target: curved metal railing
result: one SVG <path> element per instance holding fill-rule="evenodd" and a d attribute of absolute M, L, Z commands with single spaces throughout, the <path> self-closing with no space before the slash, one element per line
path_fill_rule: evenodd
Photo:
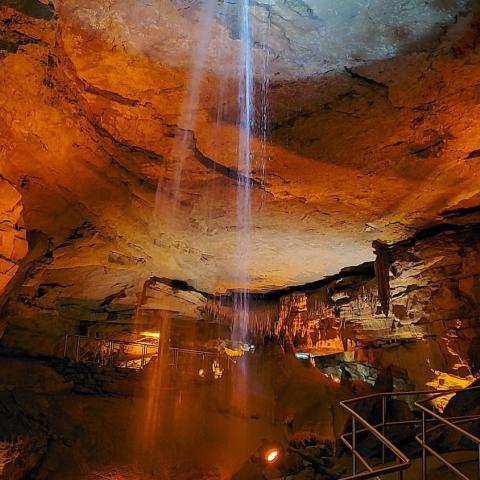
<path fill-rule="evenodd" d="M 98 352 L 102 354 L 97 360 L 89 361 L 100 366 L 122 366 L 125 368 L 141 369 L 150 361 L 152 357 L 157 356 L 159 348 L 158 343 L 151 343 L 143 341 L 136 341 L 111 339 L 92 337 L 84 335 L 65 333 L 64 338 L 63 358 L 68 358 L 78 363 L 87 363 L 84 358 L 86 354 L 90 354 Z M 214 351 L 182 348 L 180 347 L 169 347 L 168 349 L 170 356 L 168 365 L 178 369 L 180 363 L 179 358 L 186 355 L 190 356 L 199 357 L 204 361 L 208 358 L 220 358 L 227 368 L 236 363 L 227 354 Z M 114 354 L 122 348 L 135 348 L 136 354 L 125 354 L 117 359 Z M 72 351 L 70 353 L 69 348 L 70 346 Z"/>
<path fill-rule="evenodd" d="M 451 471 L 463 480 L 472 480 L 448 461 L 430 445 L 427 442 L 427 434 L 439 428 L 450 428 L 476 445 L 477 455 L 477 478 L 480 479 L 480 438 L 461 427 L 458 424 L 467 423 L 480 419 L 480 414 L 461 417 L 450 418 L 446 418 L 438 414 L 432 409 L 425 406 L 425 404 L 442 395 L 442 393 L 437 393 L 433 395 L 415 403 L 415 406 L 422 412 L 422 433 L 415 436 L 416 441 L 419 443 L 422 449 L 422 466 L 423 480 L 427 480 L 428 476 L 428 452 L 432 455 Z M 431 417 L 432 420 L 438 422 L 435 426 L 429 429 L 427 427 L 427 416 Z M 480 390 L 480 386 L 455 391 L 455 393 L 462 391 L 471 391 Z"/>
<path fill-rule="evenodd" d="M 352 454 L 352 474 L 346 477 L 342 477 L 342 480 L 364 480 L 372 478 L 379 479 L 387 475 L 398 473 L 400 479 L 404 479 L 404 473 L 411 465 L 411 459 L 385 436 L 385 428 L 390 427 L 409 425 L 416 426 L 421 424 L 422 429 L 421 434 L 413 436 L 422 448 L 422 463 L 423 479 L 427 480 L 428 472 L 427 454 L 429 453 L 433 455 L 462 480 L 473 480 L 464 474 L 427 444 L 427 434 L 439 428 L 447 427 L 453 429 L 473 442 L 477 445 L 479 472 L 476 478 L 480 478 L 480 439 L 459 426 L 458 424 L 469 422 L 480 419 L 480 414 L 458 417 L 445 418 L 424 405 L 440 396 L 461 392 L 480 389 L 480 387 L 472 387 L 465 389 L 454 389 L 439 391 L 418 391 L 377 393 L 340 402 L 341 406 L 351 415 L 352 423 L 352 432 L 343 434 L 340 438 L 343 443 Z M 413 403 L 422 413 L 421 419 L 398 421 L 387 421 L 387 413 L 388 401 L 393 397 L 416 397 L 423 396 L 427 398 Z M 381 461 L 379 465 L 372 466 L 359 449 L 359 440 L 358 435 L 367 432 L 380 441 Z M 381 419 L 380 423 L 373 425 L 362 416 L 354 407 L 361 402 L 381 400 Z M 393 460 L 386 461 L 387 451 L 393 456 Z M 362 464 L 365 470 L 359 473 L 358 462 Z M 428 424 L 434 423 L 433 427 L 428 428 Z"/>

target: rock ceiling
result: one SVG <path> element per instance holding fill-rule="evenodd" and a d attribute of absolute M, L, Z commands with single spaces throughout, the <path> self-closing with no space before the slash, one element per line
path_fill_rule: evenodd
<path fill-rule="evenodd" d="M 1 289 L 26 253 L 26 232 L 40 232 L 48 241 L 48 260 L 35 267 L 44 284 L 59 286 L 72 297 L 102 298 L 115 292 L 138 291 L 138 285 L 153 276 L 184 280 L 200 290 L 215 292 L 245 286 L 259 290 L 309 282 L 372 258 L 371 242 L 378 237 L 389 242 L 406 237 L 416 228 L 434 222 L 447 210 L 477 206 L 480 196 L 479 16 L 467 2 L 443 0 L 424 2 L 277 0 L 251 3 L 256 88 L 259 92 L 266 72 L 270 82 L 267 101 L 257 94 L 257 109 L 268 108 L 267 144 L 262 144 L 262 131 L 252 139 L 253 159 L 251 172 L 238 172 L 238 79 L 240 47 L 237 3 L 215 3 L 211 10 L 200 0 L 151 0 L 144 2 L 101 0 L 23 1 L 0 1 L 0 207 Z M 237 218 L 237 198 L 247 176 L 251 185 L 252 213 L 248 237 L 248 285 L 239 273 L 237 252 L 244 232 Z"/>

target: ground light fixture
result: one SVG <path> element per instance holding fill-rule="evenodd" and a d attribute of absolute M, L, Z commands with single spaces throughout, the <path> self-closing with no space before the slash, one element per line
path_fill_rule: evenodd
<path fill-rule="evenodd" d="M 275 447 L 274 447 L 267 450 L 264 455 L 265 463 L 270 464 L 276 463 L 280 456 L 280 449 Z"/>
<path fill-rule="evenodd" d="M 267 441 L 263 440 L 261 447 L 257 451 L 256 457 L 258 461 L 266 466 L 272 466 L 276 464 L 282 457 L 283 449 L 279 443 L 274 441 Z"/>

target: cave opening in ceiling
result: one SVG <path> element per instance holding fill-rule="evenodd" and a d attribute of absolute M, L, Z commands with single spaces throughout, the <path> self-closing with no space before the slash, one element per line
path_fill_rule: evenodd
<path fill-rule="evenodd" d="M 478 75 L 480 71 L 480 6 L 469 0 L 348 1 L 320 0 L 11 0 L 0 2 L 0 369 L 0 479 L 245 480 L 372 478 L 405 471 L 414 478 L 424 468 L 443 479 L 444 472 L 422 455 L 423 441 L 467 478 L 476 478 L 480 357 L 480 200 Z"/>

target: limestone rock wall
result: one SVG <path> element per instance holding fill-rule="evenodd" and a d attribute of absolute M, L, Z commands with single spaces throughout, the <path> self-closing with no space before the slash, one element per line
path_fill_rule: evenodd
<path fill-rule="evenodd" d="M 0 171 L 0 299 L 7 286 L 19 269 L 19 263 L 23 257 L 27 254 L 28 247 L 22 214 L 22 206 L 21 197 L 13 185 L 1 176 L 1 168 Z M 0 300 L 0 310 L 2 303 Z"/>
<path fill-rule="evenodd" d="M 89 223 L 74 231 L 63 243 L 56 246 L 47 245 L 46 250 L 31 262 L 6 303 L 2 318 L 5 323 L 5 329 L 0 347 L 5 351 L 48 356 L 61 354 L 64 333 L 87 333 L 88 326 L 100 322 L 122 323 L 130 322 L 135 311 L 136 295 L 142 284 L 142 259 L 133 257 L 122 251 L 121 247 L 101 235 Z"/>
<path fill-rule="evenodd" d="M 206 33 L 197 15 L 204 2 L 152 2 L 131 7 L 131 2 L 78 1 L 46 2 L 27 0 L 4 2 L 0 9 L 0 114 L 0 172 L 22 196 L 25 229 L 42 231 L 55 247 L 67 239 L 71 232 L 87 221 L 133 256 L 145 259 L 151 275 L 185 280 L 196 288 L 211 293 L 246 287 L 262 291 L 309 282 L 372 258 L 370 244 L 377 236 L 392 242 L 409 235 L 411 225 L 423 225 L 446 209 L 478 204 L 478 27 L 478 12 L 462 0 L 445 6 L 412 2 L 413 10 L 396 15 L 404 23 L 395 30 L 381 22 L 395 14 L 393 9 L 385 13 L 385 2 L 363 2 L 379 19 L 368 38 L 363 38 L 365 60 L 348 53 L 367 20 L 360 10 L 334 45 L 317 41 L 337 29 L 331 15 L 312 2 L 285 2 L 275 6 L 270 33 L 274 51 L 284 51 L 285 41 L 294 49 L 272 64 L 266 145 L 260 133 L 252 138 L 254 164 L 250 172 L 238 172 L 238 79 L 224 71 L 239 50 L 238 27 L 234 21 L 237 2 L 229 2 L 232 12 L 213 23 L 212 43 L 204 70 L 190 58 L 199 44 L 197 34 Z M 249 273 L 250 285 L 244 285 L 238 275 L 237 194 L 247 176 L 253 185 Z M 319 45 L 328 47 L 332 62 L 321 63 Z M 264 23 L 265 7 L 259 10 L 255 22 Z M 255 43 L 255 55 L 263 60 L 259 41 Z M 182 100 L 199 96 L 195 106 Z M 285 71 L 295 72 L 294 78 L 286 78 Z M 302 59 L 293 69 L 292 58 Z M 341 15 L 350 15 L 346 5 Z"/>
<path fill-rule="evenodd" d="M 479 188 L 478 8 L 465 2 L 449 2 L 448 9 L 412 2 L 432 27 L 424 39 L 415 14 L 400 18 L 413 24 L 409 33 L 402 26 L 386 39 L 388 27 L 380 25 L 364 43 L 366 52 L 379 45 L 395 45 L 386 54 L 338 65 L 319 65 L 318 39 L 312 29 L 304 46 L 298 32 L 322 23 L 322 12 L 311 2 L 284 2 L 272 12 L 272 40 L 281 51 L 288 26 L 294 50 L 285 57 L 286 64 L 302 50 L 301 62 L 290 79 L 279 61 L 270 80 L 267 142 L 257 134 L 252 139 L 254 164 L 250 172 L 238 171 L 238 78 L 214 67 L 219 58 L 213 54 L 201 73 L 188 55 L 197 44 L 199 3 L 157 2 L 131 7 L 131 2 L 75 1 L 56 2 L 4 1 L 0 8 L 0 189 L 0 294 L 10 282 L 27 250 L 26 233 L 41 232 L 45 252 L 30 256 L 13 290 L 2 295 L 9 302 L 1 324 L 9 325 L 4 340 L 17 349 L 33 331 L 42 344 L 40 332 L 47 324 L 51 339 L 37 351 L 52 353 L 51 338 L 60 338 L 68 318 L 80 321 L 131 319 L 145 283 L 154 277 L 184 280 L 199 292 L 220 293 L 243 288 L 264 292 L 310 282 L 338 272 L 341 267 L 373 259 L 371 244 L 376 237 L 392 243 L 409 237 L 415 229 L 443 217 L 445 212 L 478 206 Z M 456 266 L 439 266 L 464 254 L 449 253 L 436 267 L 399 255 L 398 277 L 392 279 L 392 316 L 385 320 L 377 307 L 375 286 L 368 275 L 345 272 L 320 288 L 309 288 L 257 308 L 255 323 L 261 331 L 279 319 L 274 329 L 280 336 L 294 324 L 294 343 L 323 351 L 350 350 L 359 342 L 412 340 L 442 331 L 473 333 L 471 314 L 462 306 L 476 288 L 475 277 L 457 278 L 458 289 L 433 277 L 424 285 L 424 278 L 437 272 L 441 277 Z M 236 198 L 246 179 L 252 184 L 248 284 L 239 275 L 238 248 L 242 229 L 238 225 Z M 233 12 L 214 24 L 212 38 L 226 41 L 223 53 L 234 57 L 240 46 Z M 207 308 L 204 294 L 190 293 L 182 308 L 190 317 Z M 148 309 L 175 304 L 161 288 L 147 296 Z M 364 2 L 382 17 L 383 2 Z M 198 103 L 187 106 L 183 100 L 198 92 Z M 278 23 L 283 11 L 289 19 Z M 264 15 L 254 21 L 264 24 Z M 433 322 L 421 320 L 430 314 Z"/>
<path fill-rule="evenodd" d="M 480 227 L 475 224 L 466 226 L 445 225 L 420 233 L 408 241 L 386 247 L 391 258 L 390 275 L 390 311 L 387 318 L 382 312 L 376 289 L 376 282 L 372 270 L 361 275 L 345 272 L 319 288 L 293 292 L 280 298 L 279 317 L 275 324 L 275 332 L 290 341 L 297 350 L 318 354 L 364 350 L 351 356 L 386 367 L 390 362 L 413 368 L 416 354 L 419 367 L 423 363 L 440 377 L 440 370 L 463 379 L 478 374 L 479 368 L 478 348 L 480 335 Z"/>
<path fill-rule="evenodd" d="M 191 323 L 206 317 L 207 294 L 197 291 L 184 282 L 153 276 L 144 257 L 132 255 L 131 250 L 124 248 L 120 242 L 99 232 L 93 225 L 86 223 L 73 231 L 60 245 L 40 244 L 41 249 L 32 242 L 32 253 L 37 252 L 17 277 L 15 290 L 10 291 L 1 316 L 5 326 L 0 343 L 0 350 L 4 352 L 48 356 L 58 356 L 63 354 L 64 334 L 102 335 L 114 339 L 119 335 L 143 331 L 157 331 L 163 318 Z"/>

